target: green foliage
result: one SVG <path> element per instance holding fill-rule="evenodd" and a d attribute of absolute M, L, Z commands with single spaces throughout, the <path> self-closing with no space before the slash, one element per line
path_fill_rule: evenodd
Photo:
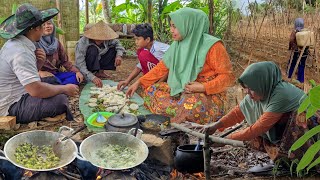
<path fill-rule="evenodd" d="M 296 170 L 296 172 L 298 176 L 302 176 L 306 174 L 308 174 L 309 170 L 320 163 L 320 157 L 318 157 L 314 160 L 315 157 L 320 150 L 320 141 L 318 137 L 320 133 L 320 125 L 318 125 L 307 132 L 296 141 L 291 147 L 288 153 L 289 154 L 293 151 L 297 150 L 310 140 L 315 143 L 311 146 L 310 146 L 303 156 L 299 161 Z M 308 94 L 303 101 L 300 106 L 298 110 L 299 114 L 305 111 L 306 111 L 306 121 L 316 113 L 316 111 L 320 109 L 320 85 L 316 85 L 315 81 L 311 79 L 310 83 L 312 84 L 313 88 L 311 88 Z"/>
<path fill-rule="evenodd" d="M 0 25 L 5 19 L 6 18 L 1 18 L 0 16 Z"/>
<path fill-rule="evenodd" d="M 169 27 L 169 23 L 168 14 L 179 9 L 183 7 L 188 7 L 195 8 L 203 10 L 206 14 L 210 14 L 209 13 L 208 1 L 204 0 L 179 0 L 169 3 L 168 4 L 168 0 L 153 0 L 152 5 L 152 24 L 154 29 L 154 33 L 157 40 L 164 42 L 170 43 L 172 41 L 170 32 Z M 129 23 L 127 24 L 135 23 L 133 24 L 143 23 L 147 21 L 147 11 L 148 0 L 127 0 L 123 3 L 117 6 L 115 5 L 115 1 L 110 0 L 109 4 L 111 15 L 112 23 Z M 214 17 L 215 35 L 221 38 L 225 32 L 227 27 L 227 21 L 228 11 L 231 7 L 233 9 L 232 5 L 231 0 L 214 0 L 214 12 L 215 10 Z M 90 0 L 89 2 L 90 22 L 96 22 L 95 18 L 96 19 L 103 19 L 102 11 L 97 11 L 97 6 L 98 8 L 100 0 Z M 85 24 L 85 15 L 83 9 L 80 13 L 80 31 L 82 32 L 83 28 Z M 234 15 L 239 15 L 239 12 L 234 11 Z"/>

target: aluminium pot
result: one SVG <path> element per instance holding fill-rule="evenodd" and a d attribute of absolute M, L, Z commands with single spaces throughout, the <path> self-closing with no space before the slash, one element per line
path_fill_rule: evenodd
<path fill-rule="evenodd" d="M 26 170 L 35 171 L 51 171 L 56 169 L 61 168 L 71 163 L 76 157 L 78 149 L 74 141 L 70 139 L 68 139 L 59 144 L 56 150 L 55 155 L 59 157 L 60 161 L 58 165 L 52 168 L 46 169 L 36 169 L 28 168 L 22 165 L 17 163 L 14 155 L 15 153 L 15 149 L 20 145 L 25 143 L 29 143 L 36 146 L 52 146 L 56 143 L 59 138 L 66 137 L 58 132 L 47 131 L 43 130 L 34 130 L 36 131 L 31 131 L 18 134 L 9 139 L 5 144 L 4 151 L 0 150 L 1 154 L 2 152 L 6 157 L 0 156 L 0 159 L 8 160 L 9 161 L 16 166 Z"/>
<path fill-rule="evenodd" d="M 141 140 L 134 136 L 126 133 L 116 132 L 102 132 L 90 136 L 85 139 L 81 144 L 79 149 L 80 153 L 81 154 L 76 157 L 81 160 L 88 161 L 95 166 L 103 169 L 114 170 L 122 170 L 132 168 L 144 162 L 148 156 L 149 152 L 147 145 Z M 132 149 L 136 152 L 136 158 L 134 164 L 130 166 L 122 167 L 117 167 L 117 168 L 105 166 L 100 165 L 101 158 L 99 159 L 95 156 L 99 149 L 109 144 L 114 145 L 126 146 Z"/>

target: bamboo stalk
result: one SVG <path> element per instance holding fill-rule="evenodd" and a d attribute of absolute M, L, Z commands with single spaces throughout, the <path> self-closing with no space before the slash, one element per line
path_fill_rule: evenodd
<path fill-rule="evenodd" d="M 90 23 L 89 22 L 89 5 L 88 0 L 85 0 L 85 10 L 86 24 Z"/>
<path fill-rule="evenodd" d="M 62 25 L 62 14 L 61 16 L 62 11 L 59 12 L 61 13 L 58 13 L 57 18 L 58 22 L 57 20 L 58 27 L 62 29 L 63 28 Z M 65 40 L 65 36 L 63 34 L 59 34 L 59 40 L 63 47 L 66 48 L 65 43 L 66 45 Z M 61 9 L 60 0 L 56 0 L 56 5 L 57 9 L 61 10 L 60 9 Z"/>
<path fill-rule="evenodd" d="M 230 139 L 222 138 L 210 135 L 209 138 L 213 143 L 217 143 L 229 145 L 237 147 L 246 147 L 243 141 L 232 140 Z M 190 134 L 199 138 L 204 139 L 205 137 L 205 135 L 201 133 L 194 131 L 181 125 L 175 123 L 171 123 L 171 127 L 172 126 L 186 133 Z"/>
<path fill-rule="evenodd" d="M 204 143 L 203 149 L 204 159 L 204 172 L 206 180 L 210 180 L 211 179 L 210 170 L 210 162 L 211 158 L 210 153 L 210 142 L 209 135 L 208 131 L 205 132 Z"/>

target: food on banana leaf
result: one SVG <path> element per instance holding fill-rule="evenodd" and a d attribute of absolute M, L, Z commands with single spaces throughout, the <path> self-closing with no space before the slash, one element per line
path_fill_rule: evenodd
<path fill-rule="evenodd" d="M 51 146 L 36 146 L 29 143 L 25 143 L 20 145 L 15 149 L 14 157 L 15 155 L 16 161 L 19 165 L 20 164 L 25 167 L 33 169 L 49 169 L 58 166 L 61 159 L 55 155 Z"/>
<path fill-rule="evenodd" d="M 124 92 L 122 91 L 118 91 L 116 86 L 111 86 L 106 84 L 101 88 L 95 87 L 91 87 L 90 96 L 90 98 L 87 103 L 89 107 L 93 108 L 93 112 L 104 112 L 104 111 L 116 113 L 121 109 L 121 113 L 129 113 L 138 114 L 139 105 L 135 103 L 130 102 L 126 97 Z"/>

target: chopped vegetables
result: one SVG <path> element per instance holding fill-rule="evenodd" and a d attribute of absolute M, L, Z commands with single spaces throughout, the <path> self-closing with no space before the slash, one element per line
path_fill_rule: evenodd
<path fill-rule="evenodd" d="M 59 164 L 60 160 L 60 158 L 55 155 L 51 146 L 35 146 L 29 143 L 25 143 L 20 145 L 16 148 L 14 156 L 15 156 L 16 160 L 17 163 L 22 165 L 25 167 L 33 169 L 49 169 L 55 167 Z"/>
<path fill-rule="evenodd" d="M 96 154 L 97 164 L 104 167 L 113 168 L 127 168 L 131 166 L 135 165 L 136 159 L 136 154 L 135 150 L 129 147 L 115 144 L 109 144 L 97 150 Z"/>

